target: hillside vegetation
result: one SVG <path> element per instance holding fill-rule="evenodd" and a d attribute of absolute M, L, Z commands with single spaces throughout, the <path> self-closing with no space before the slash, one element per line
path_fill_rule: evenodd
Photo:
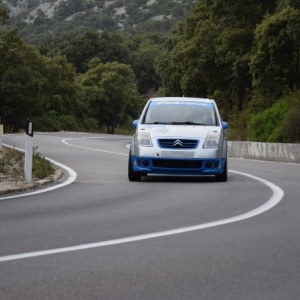
<path fill-rule="evenodd" d="M 99 16 L 90 24 L 88 13 L 79 14 L 82 18 L 75 28 L 66 29 L 58 22 L 71 22 L 66 19 L 73 15 L 76 20 L 78 11 L 74 10 L 72 15 L 69 10 L 78 1 L 51 1 L 53 15 L 47 12 L 43 18 L 61 30 L 60 35 L 51 30 L 36 32 L 41 25 L 36 23 L 37 15 L 32 23 L 26 21 L 30 1 L 7 1 L 10 5 L 27 4 L 26 10 L 10 17 L 11 22 L 19 18 L 28 25 L 20 24 L 15 28 L 9 23 L 8 12 L 3 4 L 0 13 L 1 26 L 0 49 L 0 107 L 6 129 L 17 131 L 23 128 L 27 117 L 34 121 L 36 130 L 48 131 L 73 130 L 115 133 L 128 128 L 133 118 L 138 118 L 145 101 L 151 96 L 189 96 L 214 98 L 220 107 L 223 119 L 229 122 L 230 128 L 228 133 L 231 140 L 248 140 L 266 142 L 300 142 L 300 0 L 284 0 L 270 1 L 246 0 L 242 2 L 230 0 L 222 1 L 203 0 L 196 3 L 186 16 L 182 15 L 183 19 L 170 27 L 171 31 L 142 27 L 148 22 L 130 22 L 131 26 L 104 28 L 96 25 Z M 155 2 L 138 4 L 134 15 L 136 19 L 139 12 Z M 62 4 L 68 12 L 59 19 L 57 13 Z M 49 5 L 50 1 L 36 1 L 34 8 Z M 100 1 L 81 1 L 82 5 L 100 5 Z M 31 33 L 26 36 L 23 31 L 31 25 Z M 170 2 L 157 1 L 162 7 Z M 122 7 L 130 3 L 125 1 Z M 150 17 L 153 22 L 158 19 Z M 162 20 L 172 20 L 168 17 Z"/>
<path fill-rule="evenodd" d="M 150 32 L 166 32 L 172 29 L 178 21 L 184 19 L 195 4 L 195 0 L 114 0 L 110 1 L 96 0 L 4 0 L 2 5 L 10 11 L 11 19 L 11 25 L 19 27 L 19 34 L 31 43 L 41 41 L 45 36 L 50 34 L 55 37 L 59 37 L 65 33 L 74 31 L 82 33 L 92 29 L 99 32 L 104 30 L 109 31 L 122 31 L 134 33 L 141 30 Z"/>

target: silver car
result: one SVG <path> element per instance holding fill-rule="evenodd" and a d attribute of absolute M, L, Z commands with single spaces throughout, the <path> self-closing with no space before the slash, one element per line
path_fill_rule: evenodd
<path fill-rule="evenodd" d="M 136 129 L 131 141 L 128 166 L 128 177 L 130 181 L 140 181 L 142 176 L 149 174 L 182 175 L 214 175 L 216 180 L 224 182 L 227 181 L 228 174 L 227 163 L 227 149 L 226 130 L 228 127 L 227 123 L 222 121 L 215 101 L 211 99 L 179 97 L 163 97 L 159 98 L 152 98 L 147 102 L 139 119 L 132 122 Z"/>

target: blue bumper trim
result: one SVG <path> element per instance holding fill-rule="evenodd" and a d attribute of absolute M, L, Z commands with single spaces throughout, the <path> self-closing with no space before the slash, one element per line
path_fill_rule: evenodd
<path fill-rule="evenodd" d="M 180 159 L 176 158 L 170 159 L 169 158 L 139 157 L 133 155 L 131 156 L 132 162 L 133 170 L 140 173 L 159 174 L 189 175 L 215 175 L 220 174 L 223 172 L 226 160 L 226 158 L 215 158 L 193 159 Z M 197 161 L 202 163 L 201 167 L 195 167 L 191 168 L 185 167 L 154 167 L 153 162 L 154 158 L 157 162 L 158 160 L 165 161 L 173 161 L 177 160 L 180 161 L 193 162 Z"/>

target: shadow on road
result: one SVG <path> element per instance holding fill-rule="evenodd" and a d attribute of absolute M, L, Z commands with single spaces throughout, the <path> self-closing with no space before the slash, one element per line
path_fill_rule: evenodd
<path fill-rule="evenodd" d="M 193 182 L 197 182 L 202 183 L 200 182 L 211 183 L 216 183 L 215 178 L 214 176 L 188 176 L 184 175 L 180 176 L 164 175 L 146 175 L 148 176 L 143 176 L 141 181 L 144 182 L 160 182 L 158 183 L 165 182 L 169 182 L 173 183 L 176 182 L 180 183 L 180 182 L 184 183 Z"/>

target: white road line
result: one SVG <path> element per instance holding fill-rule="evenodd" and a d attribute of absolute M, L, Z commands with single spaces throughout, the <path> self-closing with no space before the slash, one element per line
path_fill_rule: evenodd
<path fill-rule="evenodd" d="M 63 143 L 69 146 L 78 148 L 90 150 L 95 151 L 103 152 L 108 153 L 122 155 L 126 155 L 127 157 L 128 153 L 124 153 L 109 151 L 98 149 L 91 148 L 87 147 L 73 145 L 67 142 L 68 140 L 83 139 L 102 139 L 102 137 L 90 137 L 86 138 L 70 138 L 62 140 Z"/>
<path fill-rule="evenodd" d="M 30 196 L 36 194 L 38 194 L 50 191 L 63 187 L 72 183 L 75 181 L 77 177 L 77 173 L 72 169 L 49 158 L 46 157 L 44 157 L 55 165 L 62 168 L 68 172 L 68 179 L 65 181 L 59 184 L 46 188 L 32 192 L 23 194 L 20 194 L 12 196 L 1 197 L 0 200 L 0 201 L 9 199 L 13 198 L 17 198 L 21 197 Z M 24 150 L 19 148 L 13 147 L 9 145 L 4 144 L 6 147 L 15 149 L 21 152 L 25 152 Z"/>
<path fill-rule="evenodd" d="M 273 195 L 267 202 L 255 209 L 249 212 L 230 218 L 213 222 L 198 225 L 194 226 L 154 233 L 147 234 L 136 236 L 124 238 L 93 243 L 60 248 L 55 249 L 31 252 L 13 255 L 9 255 L 0 257 L 0 262 L 43 256 L 48 255 L 68 252 L 88 249 L 107 246 L 125 243 L 132 242 L 173 235 L 213 227 L 227 224 L 240 221 L 256 216 L 265 212 L 273 207 L 279 203 L 283 197 L 284 193 L 282 189 L 270 182 L 258 177 L 245 173 L 234 171 L 229 171 L 231 172 L 248 177 L 254 180 L 256 180 L 266 185 L 273 191 Z"/>

